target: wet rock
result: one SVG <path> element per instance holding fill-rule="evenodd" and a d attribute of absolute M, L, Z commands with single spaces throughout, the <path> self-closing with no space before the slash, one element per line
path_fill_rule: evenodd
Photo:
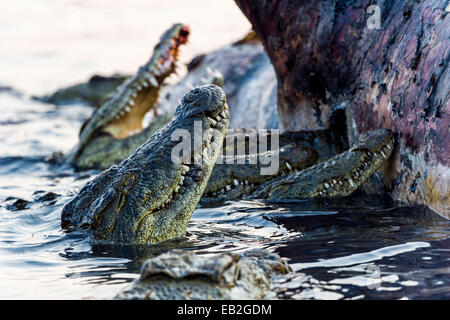
<path fill-rule="evenodd" d="M 254 250 L 241 253 L 222 253 L 199 255 L 191 251 L 173 250 L 148 260 L 142 265 L 140 278 L 119 293 L 115 299 L 148 299 L 152 300 L 169 299 L 184 300 L 209 299 L 262 299 L 270 297 L 271 278 L 286 274 L 291 271 L 289 265 L 277 255 L 264 250 Z"/>
<path fill-rule="evenodd" d="M 12 87 L 8 86 L 0 86 L 0 93 L 7 93 L 15 96 L 20 98 L 21 97 L 23 96 L 23 93 L 19 91 Z"/>
<path fill-rule="evenodd" d="M 62 152 L 58 151 L 56 152 L 54 152 L 45 158 L 44 160 L 49 163 L 53 165 L 60 164 L 62 164 L 64 161 L 64 155 Z"/>
<path fill-rule="evenodd" d="M 23 210 L 28 209 L 27 206 L 30 202 L 26 200 L 22 199 L 18 199 L 13 197 L 9 197 L 4 201 L 10 201 L 16 199 L 12 204 L 8 204 L 6 207 L 8 210 L 13 211 L 19 211 Z"/>
<path fill-rule="evenodd" d="M 45 194 L 37 198 L 36 201 L 44 202 L 51 201 L 55 200 L 56 198 L 60 196 L 61 195 L 51 192 L 46 192 Z"/>

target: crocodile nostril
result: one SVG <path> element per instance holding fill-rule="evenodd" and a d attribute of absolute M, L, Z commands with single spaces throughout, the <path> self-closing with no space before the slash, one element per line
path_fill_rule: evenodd
<path fill-rule="evenodd" d="M 201 170 L 196 168 L 190 171 L 190 175 L 193 180 L 198 183 L 202 181 L 204 179 L 205 175 L 205 173 Z"/>

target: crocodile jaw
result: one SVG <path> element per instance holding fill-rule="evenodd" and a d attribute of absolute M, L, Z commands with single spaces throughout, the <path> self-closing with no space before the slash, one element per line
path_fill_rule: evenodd
<path fill-rule="evenodd" d="M 145 114 L 157 104 L 160 89 L 163 82 L 169 75 L 176 71 L 176 64 L 178 60 L 180 46 L 186 43 L 190 32 L 188 26 L 180 24 L 175 24 L 161 36 L 160 41 L 155 47 L 153 54 L 149 61 L 144 65 L 139 68 L 138 72 L 126 80 L 93 115 L 82 128 L 80 132 L 80 141 L 76 151 L 76 155 L 80 154 L 86 145 L 98 136 L 98 134 L 103 132 L 111 135 L 117 139 L 121 139 L 126 138 L 142 130 L 142 124 Z"/>
<path fill-rule="evenodd" d="M 358 144 L 349 150 L 321 163 L 302 171 L 272 180 L 262 185 L 252 194 L 251 198 L 280 199 L 336 198 L 348 196 L 354 192 L 376 172 L 389 158 L 393 151 L 395 142 L 393 133 L 387 129 L 380 129 L 369 132 L 362 136 Z"/>

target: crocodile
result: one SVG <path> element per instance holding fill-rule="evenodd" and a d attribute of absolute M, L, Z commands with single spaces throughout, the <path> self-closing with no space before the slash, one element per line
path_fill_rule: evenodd
<path fill-rule="evenodd" d="M 395 145 L 395 137 L 391 130 L 382 128 L 381 129 L 369 131 L 361 136 L 358 142 L 350 149 L 329 159 L 299 172 L 291 172 L 284 176 L 275 178 L 259 186 L 250 196 L 252 198 L 275 199 L 298 199 L 321 198 L 333 198 L 349 196 L 360 187 L 379 169 L 384 165 L 393 152 Z"/>
<path fill-rule="evenodd" d="M 276 254 L 262 249 L 258 250 L 251 250 L 241 253 L 226 252 L 201 255 L 191 251 L 177 250 L 172 250 L 145 261 L 141 268 L 140 277 L 129 285 L 116 295 L 115 299 L 127 300 L 134 299 L 163 300 L 193 300 L 246 299 L 272 299 L 274 295 L 271 289 L 272 278 L 284 276 L 292 271 L 288 263 Z"/>
<path fill-rule="evenodd" d="M 252 155 L 232 156 L 232 163 L 226 163 L 228 157 L 224 157 L 224 163 L 216 164 L 213 170 L 201 200 L 203 202 L 240 199 L 258 186 L 277 177 L 284 176 L 291 172 L 295 171 L 302 170 L 316 163 L 319 157 L 319 153 L 314 149 L 300 145 L 292 144 L 286 144 L 278 149 L 263 153 L 253 154 L 254 160 L 252 162 Z M 268 164 L 261 163 L 261 159 L 265 156 L 270 157 L 274 157 L 277 152 L 278 168 L 277 173 L 273 175 L 263 175 L 261 169 Z"/>
<path fill-rule="evenodd" d="M 188 25 L 175 24 L 162 35 L 159 43 L 155 46 L 154 51 L 149 61 L 138 69 L 137 73 L 130 77 L 117 88 L 83 125 L 80 130 L 80 137 L 78 145 L 66 156 L 66 161 L 70 163 L 79 169 L 87 169 L 95 167 L 102 169 L 108 168 L 112 164 L 119 162 L 130 155 L 155 132 L 164 126 L 169 119 L 160 118 L 143 131 L 143 118 L 149 110 L 155 107 L 163 81 L 176 71 L 180 46 L 187 43 L 190 32 Z"/>
<path fill-rule="evenodd" d="M 279 154 L 280 167 L 276 176 L 265 176 L 260 174 L 260 163 L 254 164 L 216 165 L 206 188 L 202 201 L 211 199 L 230 200 L 243 198 L 254 199 L 299 199 L 322 198 L 335 198 L 349 196 L 360 187 L 379 169 L 384 165 L 394 150 L 395 141 L 393 132 L 388 129 L 380 129 L 370 131 L 360 137 L 359 141 L 350 149 L 325 160 L 317 161 L 319 156 L 314 149 L 299 147 L 294 148 L 290 145 L 280 148 Z M 298 159 L 295 163 L 291 159 Z"/>
<path fill-rule="evenodd" d="M 201 197 L 219 153 L 229 122 L 229 113 L 225 95 L 221 88 L 212 84 L 193 89 L 187 92 L 176 109 L 173 119 L 163 128 L 154 134 L 128 158 L 104 171 L 84 186 L 76 196 L 64 206 L 61 216 L 61 227 L 67 231 L 84 230 L 98 239 L 102 239 L 119 244 L 137 244 L 154 243 L 183 235 L 193 212 Z M 176 161 L 172 161 L 172 150 L 181 143 L 171 137 L 182 129 L 195 138 L 195 130 L 199 123 L 204 134 L 201 141 L 201 150 L 195 147 Z M 195 161 L 200 156 L 203 161 Z"/>
<path fill-rule="evenodd" d="M 88 81 L 72 85 L 68 87 L 62 88 L 51 94 L 40 96 L 32 96 L 31 99 L 60 106 L 78 103 L 98 108 L 103 104 L 108 96 L 113 93 L 115 89 L 127 80 L 128 76 L 115 73 L 110 76 L 106 76 L 99 74 L 95 74 L 90 77 Z"/>

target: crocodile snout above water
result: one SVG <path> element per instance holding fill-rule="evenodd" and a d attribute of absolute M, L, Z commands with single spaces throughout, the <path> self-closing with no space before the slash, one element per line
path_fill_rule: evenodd
<path fill-rule="evenodd" d="M 225 96 L 222 90 L 214 84 L 192 89 L 186 94 L 177 108 L 173 120 L 162 129 L 151 136 L 147 142 L 121 163 L 106 170 L 89 183 L 62 210 L 62 227 L 68 231 L 84 229 L 91 230 L 97 238 L 110 240 L 120 244 L 139 243 L 152 243 L 183 235 L 193 212 L 203 193 L 222 144 L 223 139 L 229 123 L 229 114 Z M 194 149 L 187 155 L 183 155 L 183 163 L 178 164 L 172 161 L 172 150 L 180 141 L 172 141 L 176 130 L 183 129 L 193 137 L 196 125 L 201 124 L 202 132 L 207 132 L 202 136 L 201 150 Z M 203 162 L 190 160 L 198 158 L 198 154 L 202 156 Z"/>
<path fill-rule="evenodd" d="M 348 196 L 355 191 L 365 182 L 385 163 L 392 153 L 394 146 L 394 134 L 388 129 L 377 129 L 379 130 L 369 131 L 361 137 L 358 143 L 349 150 L 305 170 L 279 177 L 272 180 L 260 186 L 250 197 L 254 198 L 279 199 L 335 198 Z"/>

